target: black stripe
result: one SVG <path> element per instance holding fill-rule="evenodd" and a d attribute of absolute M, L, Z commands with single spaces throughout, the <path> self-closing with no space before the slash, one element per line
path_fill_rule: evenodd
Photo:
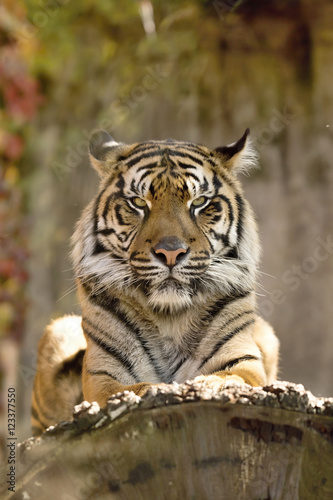
<path fill-rule="evenodd" d="M 131 260 L 135 258 L 137 254 L 141 255 L 145 252 L 142 251 L 134 251 L 130 254 L 130 258 Z"/>
<path fill-rule="evenodd" d="M 178 164 L 181 168 L 186 169 L 192 169 L 196 170 L 198 166 L 189 164 L 183 162 L 183 161 L 178 160 Z"/>
<path fill-rule="evenodd" d="M 194 179 L 200 186 L 200 180 L 198 176 L 190 172 L 187 172 L 184 174 L 186 178 L 190 178 Z"/>
<path fill-rule="evenodd" d="M 123 231 L 123 232 L 119 234 L 122 236 L 122 242 L 125 243 L 127 242 L 129 238 L 133 238 L 132 239 L 130 242 L 131 243 L 134 237 L 135 237 L 137 233 L 137 229 L 135 228 L 131 231 L 127 232 Z"/>
<path fill-rule="evenodd" d="M 149 168 L 149 169 L 141 175 L 138 185 L 138 186 L 141 190 L 142 183 L 146 177 L 147 177 L 152 174 L 152 169 L 150 165 Z M 151 185 L 150 187 L 150 191 L 152 195 L 153 197 L 154 195 L 151 190 Z"/>
<path fill-rule="evenodd" d="M 230 259 L 238 259 L 239 257 L 238 249 L 237 246 L 235 246 L 231 248 L 230 249 L 223 257 Z"/>
<path fill-rule="evenodd" d="M 216 164 L 207 153 L 202 150 L 198 145 L 191 143 L 180 143 L 181 145 L 181 149 L 189 150 L 189 151 L 197 154 L 202 156 L 210 163 L 215 166 L 216 166 Z"/>
<path fill-rule="evenodd" d="M 86 325 L 88 324 L 91 328 L 98 330 L 104 337 L 108 337 L 107 333 L 101 329 L 97 327 L 86 318 L 84 317 L 82 320 L 82 327 L 85 333 L 99 346 L 106 352 L 112 356 L 127 369 L 130 374 L 134 379 L 138 383 L 139 379 L 134 370 L 133 363 L 123 356 L 119 351 L 109 344 L 95 335 Z"/>
<path fill-rule="evenodd" d="M 212 218 L 211 222 L 216 223 L 221 220 L 221 216 L 220 215 L 216 215 Z"/>
<path fill-rule="evenodd" d="M 213 180 L 213 184 L 215 189 L 215 193 L 216 195 L 218 191 L 222 186 L 223 185 L 221 181 L 218 177 L 216 173 L 214 172 Z"/>
<path fill-rule="evenodd" d="M 229 324 L 242 317 L 248 314 L 250 314 L 254 313 L 254 310 L 252 309 L 248 310 L 246 310 L 242 312 L 241 312 L 235 316 L 234 316 L 226 322 L 223 326 L 223 328 L 224 328 L 229 325 Z"/>
<path fill-rule="evenodd" d="M 149 169 L 149 175 L 156 167 L 163 168 L 164 168 L 164 166 L 156 163 L 157 162 L 152 162 L 154 163 L 146 163 L 146 164 L 139 167 L 136 172 L 141 172 L 141 171 Z M 161 158 L 162 157 L 158 157 L 157 160 L 160 160 Z M 143 173 L 142 175 L 144 175 Z"/>
<path fill-rule="evenodd" d="M 109 253 L 109 257 L 112 259 L 116 260 L 120 260 L 124 262 L 125 260 L 123 256 L 124 255 L 120 255 L 115 253 Z M 98 281 L 98 278 L 97 279 Z"/>
<path fill-rule="evenodd" d="M 107 198 L 106 202 L 105 202 L 103 211 L 102 216 L 105 221 L 106 221 L 106 217 L 109 210 L 109 206 L 112 200 L 117 199 L 124 193 L 120 192 L 116 193 L 112 192 Z"/>
<path fill-rule="evenodd" d="M 113 374 L 112 374 L 105 370 L 98 370 L 94 371 L 92 370 L 87 370 L 87 372 L 91 375 L 104 375 L 109 377 L 120 383 Z"/>
<path fill-rule="evenodd" d="M 190 151 L 199 155 L 212 166 L 215 167 L 219 166 L 218 165 L 218 163 L 214 160 L 214 156 L 212 153 L 208 153 L 201 148 L 199 147 L 201 146 L 197 145 L 194 144 L 192 148 L 188 148 L 187 144 L 183 146 L 182 149 L 189 149 Z"/>
<path fill-rule="evenodd" d="M 145 286 L 147 287 L 150 286 L 151 277 L 152 278 L 156 276 L 160 276 L 160 272 L 151 272 L 151 271 L 147 273 L 142 272 L 137 274 L 142 278 L 140 279 L 145 280 L 146 284 Z"/>
<path fill-rule="evenodd" d="M 187 153 L 183 153 L 182 151 L 176 150 L 170 150 L 169 153 L 170 156 L 174 156 L 177 160 L 177 157 L 189 159 L 195 163 L 196 165 L 203 166 L 203 161 L 199 158 L 197 158 L 192 155 Z"/>
<path fill-rule="evenodd" d="M 101 253 L 104 253 L 108 251 L 100 241 L 96 239 L 94 249 L 92 255 L 97 255 Z"/>
<path fill-rule="evenodd" d="M 173 150 L 173 151 L 178 152 L 176 151 L 183 150 L 188 151 L 191 153 L 196 154 L 200 156 L 211 163 L 215 165 L 215 163 L 212 163 L 212 161 L 209 155 L 201 149 L 198 145 L 179 142 Z M 182 155 L 183 153 L 184 155 L 183 151 L 180 151 Z M 187 154 L 185 154 L 185 156 L 190 156 Z"/>
<path fill-rule="evenodd" d="M 135 192 L 135 194 L 140 196 L 140 193 L 137 188 L 136 184 L 136 180 L 133 178 L 131 182 L 131 189 L 134 194 Z"/>
<path fill-rule="evenodd" d="M 187 362 L 188 357 L 184 358 L 183 356 L 176 366 L 169 375 L 167 381 L 166 379 L 166 383 L 171 383 L 174 379 L 176 374 L 181 367 L 186 360 Z"/>
<path fill-rule="evenodd" d="M 118 177 L 118 179 L 116 183 L 116 186 L 119 190 L 119 194 L 121 195 L 125 186 L 125 181 L 123 176 L 121 172 Z"/>
<path fill-rule="evenodd" d="M 174 140 L 173 139 L 172 146 L 173 144 L 176 148 L 187 149 L 202 154 L 202 150 L 199 144 L 193 143 L 188 141 Z"/>
<path fill-rule="evenodd" d="M 151 183 L 149 187 L 149 191 L 153 199 L 155 196 L 155 188 L 153 183 Z M 140 184 L 142 181 L 143 180 L 140 180 Z"/>
<path fill-rule="evenodd" d="M 202 271 L 200 270 L 196 272 L 194 267 L 191 271 L 187 271 L 183 273 L 183 276 L 190 280 L 189 286 L 193 289 L 191 289 L 191 294 L 199 292 L 198 291 L 197 287 L 198 289 L 196 278 L 197 276 L 201 276 L 202 275 Z"/>
<path fill-rule="evenodd" d="M 204 181 L 200 184 L 200 188 L 203 192 L 207 192 L 209 187 L 209 185 L 208 181 L 206 177 L 204 177 Z"/>
<path fill-rule="evenodd" d="M 115 314 L 115 311 L 119 304 L 119 299 L 107 296 L 106 294 L 101 294 L 97 295 L 93 293 L 88 297 L 90 298 L 92 302 L 106 310 L 110 313 Z M 92 291 L 88 289 L 88 293 Z M 85 288 L 87 288 L 87 285 L 84 285 Z"/>
<path fill-rule="evenodd" d="M 100 201 L 107 188 L 107 187 L 101 191 L 97 196 L 94 208 L 94 216 L 93 220 L 94 220 L 93 234 L 96 238 L 97 237 L 98 231 L 98 210 Z M 107 251 L 106 248 L 96 239 L 95 244 L 93 252 L 93 255 L 96 255 L 100 253 L 103 253 Z"/>
<path fill-rule="evenodd" d="M 123 313 L 119 309 L 119 299 L 109 297 L 105 294 L 95 295 L 95 294 L 90 295 L 90 299 L 96 304 L 115 316 L 115 317 L 134 333 L 142 348 L 147 356 L 157 375 L 161 378 L 162 376 L 161 368 L 159 366 L 149 350 L 148 343 L 143 337 L 140 329 Z"/>
<path fill-rule="evenodd" d="M 154 270 L 158 270 L 160 269 L 159 266 L 150 265 L 146 266 L 143 266 L 135 265 L 135 270 L 139 270 L 140 271 L 142 270 L 147 271 Z M 133 262 L 132 263 L 133 265 Z"/>
<path fill-rule="evenodd" d="M 231 296 L 225 297 L 221 299 L 218 300 L 214 305 L 209 308 L 205 316 L 204 315 L 203 321 L 212 321 L 218 313 L 219 313 L 227 306 L 234 301 L 240 299 L 244 298 L 250 294 L 250 290 L 242 293 Z"/>
<path fill-rule="evenodd" d="M 125 158 L 128 159 L 134 159 L 134 157 L 139 155 L 140 153 L 150 151 L 154 149 L 155 150 L 158 152 L 160 148 L 159 149 L 159 145 L 153 142 L 151 143 L 141 143 L 133 149 L 131 153 Z"/>
<path fill-rule="evenodd" d="M 226 363 L 216 370 L 214 370 L 214 372 L 218 371 L 222 371 L 229 370 L 233 367 L 239 363 L 243 361 L 249 361 L 254 360 L 259 361 L 259 358 L 255 356 L 251 355 L 244 355 L 244 356 L 237 358 Z"/>
<path fill-rule="evenodd" d="M 210 235 L 217 241 L 222 241 L 225 246 L 229 246 L 229 240 L 228 235 L 220 234 L 219 234 L 215 231 L 212 229 L 210 229 Z"/>
<path fill-rule="evenodd" d="M 97 230 L 97 234 L 101 234 L 107 236 L 112 234 L 115 233 L 115 230 L 111 228 L 105 228 L 107 229 Z"/>
<path fill-rule="evenodd" d="M 105 188 L 97 196 L 94 208 L 94 234 L 96 234 L 98 230 L 98 210 L 100 201 L 107 188 Z"/>
<path fill-rule="evenodd" d="M 193 266 L 189 265 L 185 266 L 182 266 L 182 269 L 186 269 L 196 271 L 194 270 L 199 270 L 206 269 L 207 265 L 203 264 L 201 265 Z"/>
<path fill-rule="evenodd" d="M 123 243 L 122 251 L 127 252 L 129 249 L 133 241 L 137 235 L 137 232 L 135 228 L 130 234 L 130 239 L 126 247 Z M 122 242 L 124 243 L 128 241 L 128 237 Z"/>
<path fill-rule="evenodd" d="M 121 213 L 120 210 L 123 208 L 121 204 L 117 204 L 116 206 L 115 204 L 114 210 L 117 220 L 119 224 L 119 225 L 124 226 L 129 226 L 133 225 L 131 223 L 127 223 L 125 222 Z"/>
<path fill-rule="evenodd" d="M 238 239 L 237 240 L 238 244 L 241 239 L 243 234 L 243 230 L 244 210 L 244 202 L 242 198 L 238 193 L 235 197 L 238 209 L 238 213 L 237 230 Z"/>
<path fill-rule="evenodd" d="M 230 340 L 236 335 L 242 331 L 248 326 L 254 323 L 255 319 L 251 319 L 233 330 L 223 337 L 214 347 L 210 354 L 204 359 L 199 368 L 200 369 L 205 365 L 207 361 L 208 361 Z"/>
<path fill-rule="evenodd" d="M 218 173 L 219 177 L 228 185 L 231 187 L 237 192 L 237 189 L 233 180 L 229 178 L 225 171 L 219 170 Z"/>
<path fill-rule="evenodd" d="M 230 199 L 223 195 L 217 195 L 217 197 L 223 200 L 228 205 L 229 215 L 229 220 L 230 220 L 228 229 L 227 234 L 228 237 L 234 220 L 234 215 L 232 205 Z"/>
<path fill-rule="evenodd" d="M 161 153 L 158 149 L 157 151 L 146 152 L 136 156 L 130 160 L 128 160 L 125 162 L 126 166 L 131 167 L 136 164 L 137 164 L 143 160 L 143 159 L 155 157 L 161 157 Z M 156 161 L 155 163 L 152 165 L 156 165 Z"/>

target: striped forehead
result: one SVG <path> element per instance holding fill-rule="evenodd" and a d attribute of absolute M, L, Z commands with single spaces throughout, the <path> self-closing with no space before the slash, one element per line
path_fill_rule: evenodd
<path fill-rule="evenodd" d="M 216 165 L 214 160 L 208 149 L 203 147 L 189 143 L 185 143 L 169 141 L 157 141 L 140 144 L 132 150 L 131 154 L 126 159 L 124 163 L 127 167 L 127 171 L 125 175 L 125 192 L 127 195 L 134 194 L 146 196 L 149 191 L 154 197 L 163 190 L 189 192 L 189 195 L 195 195 L 201 192 L 207 193 L 209 189 L 213 175 L 211 167 Z"/>

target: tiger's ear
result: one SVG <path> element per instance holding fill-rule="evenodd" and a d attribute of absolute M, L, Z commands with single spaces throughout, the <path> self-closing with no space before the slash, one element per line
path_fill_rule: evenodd
<path fill-rule="evenodd" d="M 258 157 L 257 153 L 253 147 L 249 138 L 248 137 L 250 132 L 248 127 L 245 132 L 241 138 L 237 141 L 229 145 L 216 148 L 214 150 L 222 159 L 224 166 L 234 173 L 246 172 L 252 168 L 257 166 Z"/>
<path fill-rule="evenodd" d="M 91 163 L 101 178 L 109 174 L 113 165 L 123 153 L 127 145 L 117 142 L 104 130 L 100 130 L 93 133 L 90 138 L 89 149 Z"/>

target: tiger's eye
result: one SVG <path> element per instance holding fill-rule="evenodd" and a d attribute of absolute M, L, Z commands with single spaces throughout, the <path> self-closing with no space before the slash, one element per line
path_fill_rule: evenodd
<path fill-rule="evenodd" d="M 205 196 L 201 196 L 197 198 L 198 199 L 193 200 L 192 205 L 196 207 L 200 207 L 200 206 L 204 205 L 207 199 Z"/>
<path fill-rule="evenodd" d="M 147 205 L 146 201 L 138 197 L 134 197 L 136 198 L 132 198 L 132 200 L 131 200 L 134 205 L 140 208 L 145 208 Z"/>

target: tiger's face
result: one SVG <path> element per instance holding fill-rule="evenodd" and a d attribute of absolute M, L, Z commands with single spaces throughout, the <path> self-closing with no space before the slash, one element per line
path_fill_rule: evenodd
<path fill-rule="evenodd" d="M 104 173 L 100 192 L 93 204 L 93 218 L 88 223 L 88 218 L 83 217 L 85 229 L 76 232 L 75 240 L 80 238 L 82 251 L 78 274 L 95 276 L 101 289 L 114 288 L 136 288 L 147 298 L 147 305 L 158 311 L 178 311 L 192 306 L 204 295 L 237 292 L 253 285 L 258 257 L 258 244 L 256 227 L 249 207 L 242 194 L 240 186 L 232 171 L 233 163 L 247 162 L 244 150 L 247 134 L 231 146 L 212 151 L 202 146 L 173 141 L 151 141 L 130 146 L 115 144 L 110 137 L 99 133 L 91 149 L 93 164 Z M 87 235 L 82 244 L 82 233 Z"/>

